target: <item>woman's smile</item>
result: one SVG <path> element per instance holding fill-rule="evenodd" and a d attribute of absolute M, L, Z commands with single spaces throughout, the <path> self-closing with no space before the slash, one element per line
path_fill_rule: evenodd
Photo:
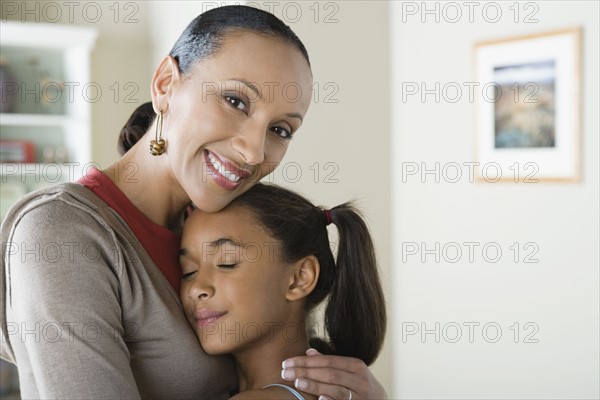
<path fill-rule="evenodd" d="M 242 184 L 243 179 L 247 178 L 252 175 L 247 169 L 240 167 L 233 162 L 206 149 L 204 149 L 204 156 L 208 172 L 212 177 L 215 183 L 227 190 L 234 190 Z"/>

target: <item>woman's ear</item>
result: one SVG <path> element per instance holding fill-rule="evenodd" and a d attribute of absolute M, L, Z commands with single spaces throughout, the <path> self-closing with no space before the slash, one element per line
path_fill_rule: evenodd
<path fill-rule="evenodd" d="M 299 260 L 292 266 L 294 273 L 290 277 L 288 288 L 286 294 L 286 300 L 293 301 L 301 299 L 309 295 L 314 289 L 318 281 L 320 270 L 320 266 L 318 260 L 314 255 L 310 255 Z"/>
<path fill-rule="evenodd" d="M 179 71 L 178 62 L 171 56 L 169 55 L 165 57 L 156 70 L 151 81 L 151 92 L 153 104 L 156 112 L 162 109 L 164 113 L 167 112 L 169 100 L 174 84 L 181 79 L 181 75 Z"/>

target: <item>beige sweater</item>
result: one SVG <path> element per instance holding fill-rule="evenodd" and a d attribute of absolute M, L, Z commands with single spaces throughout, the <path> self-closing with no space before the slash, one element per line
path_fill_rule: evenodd
<path fill-rule="evenodd" d="M 225 399 L 237 385 L 232 359 L 228 357 L 211 357 L 203 352 L 183 313 L 177 294 L 120 217 L 92 192 L 79 184 L 68 183 L 30 194 L 13 207 L 2 223 L 2 264 L 0 308 L 1 322 L 1 357 L 18 364 L 22 398 L 87 399 L 133 399 L 137 398 L 174 399 Z"/>

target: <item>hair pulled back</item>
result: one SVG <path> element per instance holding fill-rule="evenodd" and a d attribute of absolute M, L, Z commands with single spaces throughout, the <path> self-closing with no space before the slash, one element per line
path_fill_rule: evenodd
<path fill-rule="evenodd" d="M 190 73 L 193 66 L 199 61 L 209 57 L 218 52 L 225 37 L 236 31 L 248 31 L 265 35 L 282 40 L 300 51 L 310 66 L 310 62 L 306 48 L 289 26 L 272 14 L 254 7 L 239 5 L 230 5 L 211 9 L 197 16 L 185 29 L 174 45 L 169 54 L 177 61 L 179 71 L 184 75 Z M 153 122 L 155 115 L 151 102 L 143 104 L 136 109 L 120 132 L 118 143 L 118 148 L 121 155 L 130 149 L 147 131 Z"/>

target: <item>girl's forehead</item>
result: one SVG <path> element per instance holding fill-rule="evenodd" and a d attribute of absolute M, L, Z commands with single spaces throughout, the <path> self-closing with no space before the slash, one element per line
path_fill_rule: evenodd
<path fill-rule="evenodd" d="M 243 247 L 264 246 L 271 247 L 273 252 L 281 246 L 280 241 L 273 237 L 267 229 L 250 209 L 246 207 L 235 205 L 231 205 L 220 211 L 211 213 L 195 209 L 185 223 L 184 228 L 182 242 L 182 246 L 190 250 L 196 248 L 205 248 L 208 244 L 217 243 L 225 239 L 242 244 Z"/>
<path fill-rule="evenodd" d="M 186 221 L 184 228 L 193 225 L 204 231 L 232 232 L 249 232 L 256 233 L 260 231 L 264 232 L 264 228 L 258 219 L 252 211 L 246 207 L 240 206 L 236 204 L 231 204 L 221 210 L 216 212 L 208 212 L 196 209 L 192 212 Z"/>

